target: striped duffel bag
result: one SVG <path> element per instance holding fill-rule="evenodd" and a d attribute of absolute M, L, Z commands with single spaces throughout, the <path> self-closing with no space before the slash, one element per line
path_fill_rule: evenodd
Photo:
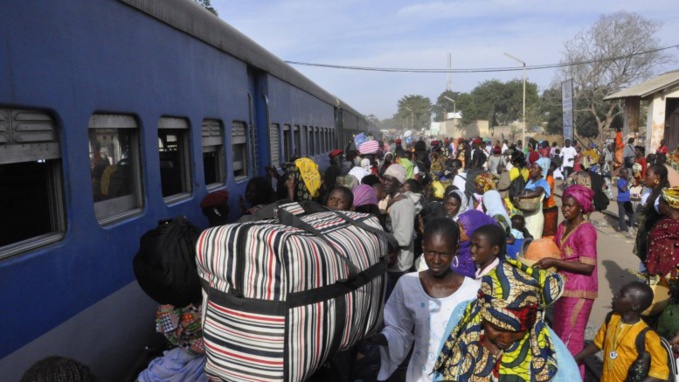
<path fill-rule="evenodd" d="M 349 212 L 317 211 L 321 207 L 313 203 L 299 204 L 294 203 L 278 207 L 275 219 L 227 225 L 208 229 L 201 234 L 197 244 L 198 271 L 203 283 L 204 302 L 203 329 L 207 360 L 205 371 L 209 378 L 230 381 L 304 381 L 337 351 L 345 350 L 364 337 L 377 331 L 381 324 L 385 292 L 388 247 L 396 241 L 383 231 L 378 221 L 373 215 Z"/>

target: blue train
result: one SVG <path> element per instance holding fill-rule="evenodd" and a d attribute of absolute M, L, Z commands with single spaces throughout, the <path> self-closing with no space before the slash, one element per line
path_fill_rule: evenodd
<path fill-rule="evenodd" d="M 131 262 L 138 248 L 139 237 L 163 219 L 182 214 L 199 226 L 207 225 L 198 203 L 210 191 L 229 189 L 233 214 L 238 212 L 237 195 L 242 194 L 249 179 L 265 173 L 264 166 L 276 166 L 294 154 L 311 157 L 323 166 L 331 149 L 344 146 L 354 134 L 372 130 L 362 115 L 190 0 L 10 0 L 0 3 L 0 151 L 0 374 L 2 381 L 15 381 L 34 362 L 52 354 L 72 357 L 90 366 L 103 381 L 122 381 L 153 338 L 155 303 L 145 296 L 134 279 Z"/>

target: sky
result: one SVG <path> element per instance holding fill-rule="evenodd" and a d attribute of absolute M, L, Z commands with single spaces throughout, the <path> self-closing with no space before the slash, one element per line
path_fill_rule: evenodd
<path fill-rule="evenodd" d="M 449 53 L 452 69 L 520 67 L 503 53 L 508 53 L 531 65 L 554 64 L 562 61 L 565 43 L 578 33 L 591 27 L 600 16 L 620 11 L 634 12 L 663 24 L 657 35 L 661 47 L 679 44 L 679 24 L 676 20 L 676 0 L 451 0 L 447 1 L 359 0 L 210 0 L 222 19 L 283 60 L 325 64 L 369 67 L 447 69 Z M 393 73 L 322 68 L 292 65 L 300 72 L 365 115 L 374 114 L 381 120 L 392 117 L 397 110 L 397 101 L 407 95 L 422 95 L 434 102 L 447 85 L 449 74 Z M 452 91 L 469 92 L 480 83 L 494 79 L 505 81 L 522 78 L 522 70 L 508 72 L 452 74 Z M 527 80 L 538 84 L 540 92 L 561 80 L 554 69 L 527 70 Z M 668 51 L 676 60 L 672 65 L 655 69 L 658 74 L 679 67 L 679 49 L 674 48 Z"/>

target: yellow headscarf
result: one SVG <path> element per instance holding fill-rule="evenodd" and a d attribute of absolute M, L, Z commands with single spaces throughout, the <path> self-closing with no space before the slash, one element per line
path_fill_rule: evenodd
<path fill-rule="evenodd" d="M 662 196 L 664 200 L 668 203 L 671 208 L 675 209 L 679 209 L 679 187 L 673 187 L 669 188 L 666 188 L 662 190 Z"/>
<path fill-rule="evenodd" d="M 300 175 L 306 187 L 313 198 L 319 197 L 318 196 L 321 183 L 321 179 L 320 174 L 318 170 L 318 165 L 309 158 L 300 158 L 295 161 L 295 166 L 299 169 Z"/>

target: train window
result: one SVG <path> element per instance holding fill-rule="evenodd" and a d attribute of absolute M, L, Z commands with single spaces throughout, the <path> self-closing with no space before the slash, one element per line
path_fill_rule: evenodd
<path fill-rule="evenodd" d="M 128 115 L 116 115 L 94 114 L 89 118 L 88 131 L 89 155 L 90 160 L 92 187 L 95 215 L 100 224 L 105 224 L 139 212 L 143 206 L 143 199 L 139 153 L 139 128 L 135 118 Z"/>
<path fill-rule="evenodd" d="M 324 153 L 328 151 L 328 139 L 327 128 L 322 128 L 323 147 L 323 151 Z"/>
<path fill-rule="evenodd" d="M 309 156 L 312 156 L 316 154 L 315 147 L 314 131 L 314 127 L 309 125 L 308 130 L 308 134 L 307 136 L 308 138 Z"/>
<path fill-rule="evenodd" d="M 293 131 L 293 155 L 300 157 L 302 156 L 301 149 L 300 136 L 300 132 L 299 125 L 294 125 L 292 129 Z"/>
<path fill-rule="evenodd" d="M 42 111 L 0 108 L 0 196 L 0 251 L 0 258 L 5 258 L 50 243 L 61 240 L 64 234 L 66 224 L 64 203 L 61 152 L 56 124 L 51 115 Z"/>
<path fill-rule="evenodd" d="M 209 188 L 217 187 L 225 183 L 224 137 L 222 121 L 214 119 L 203 119 L 201 126 L 201 136 L 203 152 L 203 159 L 205 183 Z"/>
<path fill-rule="evenodd" d="M 182 118 L 168 117 L 163 117 L 159 119 L 158 132 L 158 137 L 160 164 L 161 184 L 162 195 L 167 202 L 172 202 L 178 199 L 187 197 L 191 190 L 190 156 L 189 149 L 189 128 L 188 121 Z"/>
<path fill-rule="evenodd" d="M 271 166 L 276 167 L 280 167 L 280 151 L 279 128 L 279 124 L 272 123 L 269 127 L 269 134 L 270 154 L 270 158 Z"/>
<path fill-rule="evenodd" d="M 233 174 L 236 181 L 242 180 L 248 178 L 248 173 L 250 165 L 249 160 L 247 140 L 247 126 L 245 122 L 234 121 L 232 125 L 232 130 L 231 134 L 232 140 L 232 151 L 233 155 L 232 159 L 233 165 Z"/>
<path fill-rule="evenodd" d="M 307 143 L 308 141 L 307 130 L 307 126 L 301 126 L 301 129 L 299 133 L 299 140 L 300 152 L 303 157 L 307 157 L 310 156 Z"/>
<path fill-rule="evenodd" d="M 290 124 L 284 124 L 283 131 L 283 161 L 290 161 L 293 153 L 292 136 L 292 132 Z"/>

